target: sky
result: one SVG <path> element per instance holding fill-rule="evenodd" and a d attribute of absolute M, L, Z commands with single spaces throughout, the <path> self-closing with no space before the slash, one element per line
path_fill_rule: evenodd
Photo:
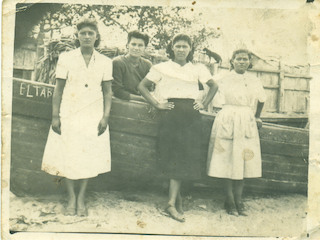
<path fill-rule="evenodd" d="M 285 63 L 291 65 L 305 65 L 308 63 L 307 48 L 307 38 L 311 29 L 311 25 L 308 19 L 308 15 L 306 9 L 292 10 L 260 9 L 209 9 L 204 14 L 209 25 L 215 25 L 220 28 L 222 33 L 221 37 L 212 41 L 210 48 L 218 52 L 224 59 L 230 57 L 233 51 L 237 48 L 244 46 L 262 58 L 280 58 Z"/>

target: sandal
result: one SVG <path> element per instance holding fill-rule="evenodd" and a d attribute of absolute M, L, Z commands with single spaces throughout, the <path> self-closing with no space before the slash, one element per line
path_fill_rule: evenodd
<path fill-rule="evenodd" d="M 82 208 L 77 208 L 77 216 L 82 217 L 87 217 L 88 215 L 88 211 L 86 207 Z"/>
<path fill-rule="evenodd" d="M 244 216 L 248 216 L 247 211 L 246 213 L 246 209 L 243 202 L 238 203 L 240 204 L 236 204 L 236 207 L 239 215 Z"/>
<path fill-rule="evenodd" d="M 74 207 L 69 207 L 65 208 L 65 210 L 64 215 L 67 216 L 75 216 L 76 214 L 76 208 Z"/>
<path fill-rule="evenodd" d="M 185 218 L 179 214 L 174 206 L 168 206 L 165 210 L 167 214 L 168 212 L 169 216 L 175 220 L 179 221 L 180 222 L 185 222 Z"/>
<path fill-rule="evenodd" d="M 228 214 L 231 215 L 238 216 L 238 213 L 236 207 L 234 203 L 229 203 L 226 201 L 225 200 L 224 207 L 225 209 Z"/>

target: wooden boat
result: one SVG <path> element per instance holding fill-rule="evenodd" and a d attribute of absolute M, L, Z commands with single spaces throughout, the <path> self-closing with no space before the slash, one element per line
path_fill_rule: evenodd
<path fill-rule="evenodd" d="M 51 103 L 54 86 L 20 79 L 13 79 L 12 120 L 11 153 L 11 191 L 17 194 L 28 193 L 44 193 L 55 192 L 60 189 L 63 183 L 62 178 L 49 175 L 41 170 L 42 157 L 51 121 Z M 156 144 L 158 124 L 157 112 L 146 103 L 131 102 L 113 99 L 110 121 L 110 128 L 112 159 L 112 172 L 100 175 L 90 182 L 90 189 L 99 191 L 139 186 L 143 188 L 161 186 L 168 181 L 160 176 L 156 168 Z M 267 123 L 264 123 L 259 132 L 260 136 L 263 162 L 263 178 L 247 180 L 246 189 L 250 191 L 256 191 L 268 193 L 277 192 L 292 192 L 306 194 L 308 177 L 308 147 L 309 135 L 308 130 Z M 202 145 L 203 161 L 203 178 L 197 182 L 190 183 L 190 186 L 198 188 L 202 187 L 219 188 L 221 180 L 207 177 L 205 173 L 207 148 L 211 127 L 215 116 L 203 113 L 202 117 L 204 133 Z"/>

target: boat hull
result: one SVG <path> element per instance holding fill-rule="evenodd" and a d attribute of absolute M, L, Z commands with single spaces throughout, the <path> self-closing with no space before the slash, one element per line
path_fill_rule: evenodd
<path fill-rule="evenodd" d="M 158 131 L 158 114 L 151 106 L 145 103 L 131 102 L 113 99 L 110 120 L 110 130 L 112 162 L 112 169 L 110 173 L 102 174 L 90 181 L 90 189 L 98 191 L 111 190 L 132 187 L 152 188 L 165 185 L 168 181 L 157 175 L 156 152 L 156 146 Z M 62 190 L 63 178 L 49 175 L 41 170 L 42 157 L 50 126 L 51 118 L 51 106 L 53 90 L 53 86 L 45 84 L 37 83 L 14 79 L 13 84 L 12 113 L 11 158 L 10 186 L 14 193 L 50 193 Z M 265 123 L 259 133 L 261 142 L 263 178 L 246 180 L 246 190 L 269 193 L 278 192 L 292 192 L 306 194 L 308 178 L 308 148 L 309 134 L 308 130 Z M 202 146 L 203 176 L 200 181 L 189 183 L 192 187 L 217 189 L 221 187 L 221 180 L 208 177 L 205 172 L 207 149 L 214 116 L 202 114 L 203 133 Z"/>

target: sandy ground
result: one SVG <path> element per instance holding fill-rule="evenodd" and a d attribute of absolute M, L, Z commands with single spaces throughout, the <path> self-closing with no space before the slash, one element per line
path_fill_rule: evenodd
<path fill-rule="evenodd" d="M 151 191 L 146 192 L 132 191 L 89 192 L 87 199 L 87 204 L 89 211 L 89 217 L 64 216 L 63 213 L 66 202 L 64 195 L 35 196 L 28 196 L 18 197 L 11 193 L 10 198 L 10 231 L 60 232 L 96 232 L 119 233 L 138 233 L 186 235 L 227 236 L 268 236 L 272 237 L 279 236 L 288 237 L 301 236 L 305 230 L 306 222 L 307 196 L 293 194 L 268 196 L 253 194 L 245 196 L 244 202 L 248 209 L 249 216 L 229 216 L 223 209 L 223 194 L 202 192 L 188 194 L 183 196 L 186 222 L 180 223 L 166 216 L 162 209 L 166 206 L 167 196 L 163 193 Z"/>

